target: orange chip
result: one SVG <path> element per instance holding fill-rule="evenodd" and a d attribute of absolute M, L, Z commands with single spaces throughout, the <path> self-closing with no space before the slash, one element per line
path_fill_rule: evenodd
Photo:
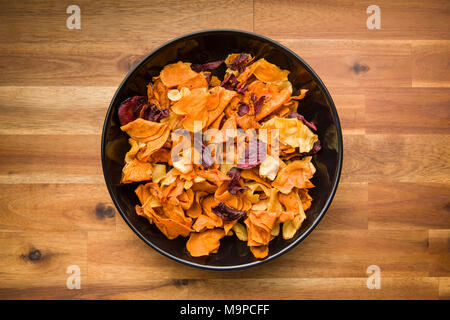
<path fill-rule="evenodd" d="M 218 118 L 223 112 L 225 108 L 230 102 L 233 97 L 237 94 L 235 91 L 227 90 L 222 87 L 215 87 L 211 90 L 211 94 L 208 98 L 207 108 L 208 110 L 208 114 L 207 127 Z"/>
<path fill-rule="evenodd" d="M 199 88 L 203 88 L 208 89 L 208 83 L 205 76 L 204 77 L 203 73 L 197 73 L 195 77 L 191 78 L 184 82 L 178 85 L 178 90 L 181 90 L 181 88 L 187 88 L 191 90 L 194 89 Z"/>
<path fill-rule="evenodd" d="M 261 246 L 250 246 L 250 249 L 255 258 L 260 259 L 267 257 L 268 253 L 269 250 L 268 245 L 263 245 Z"/>
<path fill-rule="evenodd" d="M 266 60 L 262 58 L 252 64 L 249 68 L 253 68 L 253 75 L 259 80 L 265 82 L 275 82 L 286 81 L 290 72 L 286 70 L 283 70 L 274 64 L 270 63 Z"/>
<path fill-rule="evenodd" d="M 267 187 L 270 188 L 271 186 L 270 182 L 266 179 L 263 178 L 259 176 L 259 169 L 257 168 L 253 168 L 251 169 L 242 170 L 241 173 L 241 178 L 249 180 L 252 180 L 261 184 L 262 184 Z"/>
<path fill-rule="evenodd" d="M 146 162 L 142 162 L 137 159 L 133 159 L 132 161 L 128 163 L 123 167 L 122 174 L 121 183 L 130 183 L 134 182 L 150 180 L 152 176 L 152 165 Z"/>
<path fill-rule="evenodd" d="M 214 197 L 217 202 L 221 202 L 225 203 L 229 207 L 237 210 L 244 211 L 248 211 L 252 205 L 250 200 L 246 197 L 244 193 L 239 192 L 235 195 L 231 194 L 228 190 L 228 186 L 229 182 L 227 181 L 222 183 L 216 191 Z"/>
<path fill-rule="evenodd" d="M 248 219 L 243 220 L 247 227 L 248 239 L 248 246 L 257 246 L 264 245 L 268 244 L 271 239 L 271 231 L 274 226 L 277 222 L 278 215 L 280 214 L 276 213 L 267 211 L 250 211 L 247 218 Z"/>
<path fill-rule="evenodd" d="M 137 141 L 145 143 L 160 138 L 164 134 L 165 134 L 168 127 L 166 124 L 145 120 L 141 118 L 137 118 L 137 119 L 123 126 L 121 126 L 121 130 L 126 132 L 130 137 Z"/>
<path fill-rule="evenodd" d="M 291 96 L 291 92 L 286 88 L 282 88 L 274 84 L 270 83 L 266 83 L 259 81 L 253 81 L 249 86 L 249 90 L 254 93 L 255 93 L 258 98 L 263 96 L 265 97 L 263 105 L 260 111 L 256 116 L 256 120 L 260 120 L 266 117 L 279 108 L 284 104 L 289 101 Z"/>
<path fill-rule="evenodd" d="M 186 212 L 187 216 L 194 218 L 198 218 L 202 213 L 201 201 L 204 197 L 208 195 L 208 193 L 204 191 L 199 191 L 195 192 L 194 200 L 191 206 Z"/>
<path fill-rule="evenodd" d="M 307 210 L 311 207 L 312 201 L 312 197 L 308 194 L 308 190 L 306 189 L 300 189 L 299 192 L 300 198 L 303 206 L 303 210 L 305 211 Z"/>
<path fill-rule="evenodd" d="M 225 235 L 224 229 L 211 229 L 213 230 L 208 230 L 198 233 L 191 233 L 190 237 L 186 245 L 187 249 L 192 256 L 196 257 L 208 255 L 211 253 L 214 253 L 218 251 L 220 245 L 220 241 Z"/>
<path fill-rule="evenodd" d="M 171 107 L 171 110 L 176 114 L 185 116 L 182 122 L 183 127 L 189 131 L 194 133 L 194 121 L 200 121 L 202 125 L 200 129 L 207 125 L 208 117 L 207 103 L 209 94 L 206 90 L 200 89 L 193 89 L 190 95 L 184 96 Z"/>
<path fill-rule="evenodd" d="M 191 63 L 187 63 L 180 61 L 173 64 L 166 65 L 163 69 L 160 74 L 160 78 L 164 85 L 169 88 L 177 87 L 179 85 L 188 81 L 193 78 L 198 74 L 191 69 Z"/>
<path fill-rule="evenodd" d="M 198 176 L 202 177 L 211 182 L 217 186 L 220 186 L 224 181 L 228 181 L 232 179 L 231 178 L 217 169 L 210 169 L 206 170 L 198 170 L 196 171 L 198 175 Z"/>
<path fill-rule="evenodd" d="M 154 104 L 161 109 L 165 109 L 169 108 L 170 102 L 169 98 L 168 97 L 168 88 L 164 85 L 162 81 L 158 79 L 158 80 L 155 81 L 154 86 L 154 90 L 153 92 L 159 104 Z"/>

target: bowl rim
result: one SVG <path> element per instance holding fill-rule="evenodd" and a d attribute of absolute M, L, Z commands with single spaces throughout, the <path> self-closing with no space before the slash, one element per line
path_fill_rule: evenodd
<path fill-rule="evenodd" d="M 339 182 L 342 169 L 343 157 L 343 144 L 342 131 L 338 114 L 333 100 L 326 86 L 316 73 L 303 59 L 290 49 L 279 43 L 265 36 L 252 32 L 241 30 L 224 28 L 226 29 L 210 29 L 197 31 L 185 34 L 174 38 L 157 47 L 140 60 L 128 73 L 122 81 L 115 92 L 107 111 L 102 131 L 101 144 L 101 159 L 104 178 L 109 193 L 117 210 L 128 225 L 140 239 L 152 248 L 161 254 L 173 260 L 188 266 L 204 269 L 222 271 L 244 269 L 265 263 L 283 255 L 295 247 L 301 242 L 314 230 L 325 214 L 331 204 L 336 192 Z M 119 93 L 126 82 L 137 69 L 141 67 L 147 59 L 156 54 L 162 49 L 187 38 L 201 35 L 216 34 L 228 34 L 243 35 L 267 42 L 290 54 L 301 63 L 303 67 L 307 70 L 318 84 L 323 92 L 331 107 L 332 114 L 335 122 L 338 140 L 338 161 L 335 175 L 333 179 L 331 192 L 317 217 L 310 227 L 297 239 L 278 252 L 264 259 L 244 264 L 227 266 L 216 266 L 204 265 L 177 257 L 161 249 L 146 239 L 133 225 L 122 210 L 112 190 L 112 184 L 106 170 L 106 130 L 111 114 L 113 105 Z"/>

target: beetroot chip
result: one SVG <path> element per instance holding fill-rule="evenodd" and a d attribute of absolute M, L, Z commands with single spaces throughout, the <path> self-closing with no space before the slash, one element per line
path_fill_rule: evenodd
<path fill-rule="evenodd" d="M 119 121 L 122 126 L 137 119 L 143 106 L 147 103 L 147 97 L 143 96 L 135 96 L 129 98 L 122 102 L 118 110 Z"/>
<path fill-rule="evenodd" d="M 228 90 L 234 90 L 238 82 L 236 77 L 234 74 L 230 74 L 225 77 L 225 79 L 221 82 L 220 86 L 223 87 Z"/>
<path fill-rule="evenodd" d="M 301 121 L 308 127 L 313 130 L 315 131 L 317 130 L 316 126 L 312 123 L 307 121 L 304 117 L 296 112 L 291 112 L 293 113 L 289 114 L 287 118 L 296 118 Z"/>
<path fill-rule="evenodd" d="M 259 114 L 259 113 L 261 110 L 264 102 L 265 96 L 262 96 L 258 99 L 257 99 L 255 94 L 253 93 L 252 92 L 251 98 L 254 106 L 255 114 L 255 115 Z"/>
<path fill-rule="evenodd" d="M 142 118 L 146 120 L 156 122 L 160 122 L 160 120 L 169 116 L 169 109 L 159 109 L 153 104 L 143 108 L 141 115 Z"/>
<path fill-rule="evenodd" d="M 247 65 L 247 61 L 249 57 L 248 55 L 244 53 L 240 53 L 236 59 L 230 64 L 226 65 L 232 70 L 238 70 L 239 73 L 242 73 L 245 69 Z"/>
<path fill-rule="evenodd" d="M 191 69 L 196 72 L 199 72 L 213 70 L 219 67 L 224 61 L 222 60 L 218 61 L 215 61 L 202 64 L 193 64 L 191 65 Z"/>

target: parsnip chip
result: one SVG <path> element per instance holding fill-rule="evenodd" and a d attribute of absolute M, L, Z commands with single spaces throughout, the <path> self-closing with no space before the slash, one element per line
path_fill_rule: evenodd
<path fill-rule="evenodd" d="M 235 233 L 238 239 L 242 241 L 248 241 L 248 237 L 246 227 L 240 223 L 236 223 L 232 228 L 232 229 Z"/>
<path fill-rule="evenodd" d="M 262 129 L 266 129 L 269 130 L 274 129 L 278 130 L 279 141 L 290 146 L 298 149 L 300 153 L 306 153 L 312 150 L 315 142 L 318 141 L 318 136 L 311 131 L 303 122 L 295 118 L 288 119 L 275 117 L 271 119 L 263 124 Z M 261 139 L 265 139 L 262 136 Z"/>
<path fill-rule="evenodd" d="M 158 183 L 163 179 L 166 174 L 166 165 L 162 164 L 154 164 L 153 166 L 152 181 L 156 183 Z"/>

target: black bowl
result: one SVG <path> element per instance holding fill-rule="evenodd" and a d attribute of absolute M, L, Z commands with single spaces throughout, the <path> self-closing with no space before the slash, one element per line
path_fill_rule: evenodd
<path fill-rule="evenodd" d="M 233 30 L 207 30 L 182 36 L 167 43 L 150 53 L 128 73 L 116 92 L 107 112 L 102 135 L 102 163 L 105 180 L 112 199 L 123 218 L 134 232 L 148 245 L 162 254 L 184 264 L 207 269 L 226 270 L 250 267 L 274 259 L 296 246 L 314 229 L 326 212 L 334 196 L 339 181 L 342 163 L 342 136 L 339 118 L 332 99 L 325 86 L 314 71 L 302 59 L 289 49 L 268 38 L 248 32 Z M 261 260 L 255 259 L 246 244 L 233 236 L 222 239 L 218 253 L 205 257 L 191 257 L 185 247 L 186 239 L 181 237 L 169 241 L 154 225 L 150 225 L 146 219 L 137 215 L 134 208 L 138 201 L 134 191 L 137 184 L 122 185 L 119 183 L 125 155 L 129 148 L 126 134 L 121 131 L 117 113 L 120 103 L 128 97 L 136 95 L 146 95 L 146 86 L 153 76 L 158 75 L 161 69 L 166 65 L 180 60 L 195 63 L 202 63 L 223 59 L 231 52 L 247 52 L 258 58 L 264 58 L 280 67 L 291 71 L 289 78 L 295 89 L 305 88 L 309 90 L 306 98 L 301 101 L 301 112 L 307 120 L 312 121 L 317 125 L 319 137 L 322 143 L 322 150 L 312 158 L 317 171 L 312 181 L 316 187 L 309 191 L 314 200 L 311 207 L 307 212 L 307 218 L 293 239 L 287 240 L 278 237 L 270 242 L 268 258 Z M 224 72 L 224 68 L 216 70 L 219 74 Z"/>

